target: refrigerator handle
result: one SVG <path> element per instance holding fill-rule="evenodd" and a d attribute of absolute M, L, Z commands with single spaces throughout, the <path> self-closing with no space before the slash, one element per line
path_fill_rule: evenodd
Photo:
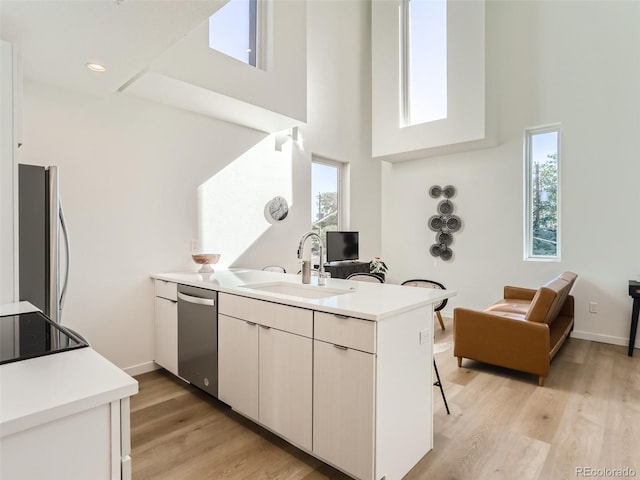
<path fill-rule="evenodd" d="M 44 312 L 57 324 L 61 324 L 60 311 L 60 289 L 59 268 L 60 264 L 59 259 L 60 248 L 59 241 L 60 241 L 59 202 L 59 183 L 57 167 L 51 165 L 48 169 L 49 194 L 49 213 L 48 217 L 49 225 L 49 273 L 48 311 Z"/>
<path fill-rule="evenodd" d="M 70 264 L 70 248 L 69 237 L 66 225 L 66 223 L 61 203 L 59 205 L 59 212 L 60 224 L 62 232 L 64 238 L 65 250 L 65 269 L 63 285 L 61 290 L 59 304 L 60 310 L 62 310 L 67 290 L 69 276 Z"/>

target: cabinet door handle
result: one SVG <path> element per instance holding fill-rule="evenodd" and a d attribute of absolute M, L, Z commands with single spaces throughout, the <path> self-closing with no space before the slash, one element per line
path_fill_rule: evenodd
<path fill-rule="evenodd" d="M 343 346 L 341 345 L 333 344 L 334 347 L 339 349 L 342 350 L 348 350 L 348 347 Z"/>
<path fill-rule="evenodd" d="M 157 298 L 168 301 L 172 303 L 177 303 L 177 300 L 175 300 L 160 296 L 155 297 Z"/>
<path fill-rule="evenodd" d="M 245 321 L 248 325 L 252 326 L 256 326 L 257 324 L 255 322 Z"/>
<path fill-rule="evenodd" d="M 215 299 L 209 299 L 205 298 L 197 297 L 179 292 L 177 295 L 178 299 L 182 300 L 186 302 L 197 304 L 208 306 L 215 306 Z"/>
<path fill-rule="evenodd" d="M 350 316 L 339 314 L 334 314 L 335 317 L 342 319 L 348 319 L 349 317 Z"/>
<path fill-rule="evenodd" d="M 262 328 L 267 330 L 272 328 L 271 327 L 263 325 L 260 325 L 261 329 Z"/>

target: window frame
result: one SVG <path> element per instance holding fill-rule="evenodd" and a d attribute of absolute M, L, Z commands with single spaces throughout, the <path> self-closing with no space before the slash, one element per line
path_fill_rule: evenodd
<path fill-rule="evenodd" d="M 557 262 L 561 261 L 561 162 L 562 158 L 561 145 L 561 123 L 555 123 L 546 125 L 528 128 L 524 129 L 523 156 L 524 160 L 523 164 L 524 172 L 523 178 L 524 200 L 524 261 L 552 262 Z M 532 186 L 533 168 L 533 157 L 532 153 L 533 143 L 533 138 L 537 135 L 555 132 L 557 136 L 556 143 L 557 158 L 556 161 L 557 166 L 556 205 L 556 255 L 544 255 L 534 254 L 533 249 L 533 208 L 534 194 Z"/>
<path fill-rule="evenodd" d="M 398 58 L 399 62 L 400 110 L 399 126 L 402 128 L 428 123 L 436 122 L 448 118 L 448 102 L 443 116 L 439 116 L 429 120 L 423 121 L 412 121 L 411 76 L 411 0 L 400 0 L 398 17 L 399 21 L 399 31 L 400 35 L 399 44 L 400 49 Z M 445 44 L 445 57 L 447 58 L 445 66 L 445 96 L 448 97 L 448 66 L 449 46 L 447 40 Z M 448 25 L 445 25 L 445 35 L 448 34 Z M 450 0 L 444 0 L 446 4 Z"/>
<path fill-rule="evenodd" d="M 248 66 L 263 70 L 267 70 L 266 60 L 267 56 L 266 52 L 267 48 L 267 27 L 269 11 L 269 0 L 247 0 L 249 5 L 249 37 L 248 42 L 251 50 L 248 54 L 247 62 L 230 54 L 212 47 L 209 39 L 209 47 L 213 50 L 236 60 Z M 216 12 L 214 12 L 211 17 L 215 16 Z"/>
<path fill-rule="evenodd" d="M 337 205 L 338 209 L 337 216 L 337 226 L 338 230 L 347 230 L 349 227 L 348 181 L 350 173 L 349 163 L 330 159 L 316 155 L 312 155 L 311 163 L 328 166 L 333 167 L 337 169 L 337 197 Z M 311 230 L 316 222 L 311 218 Z M 314 180 L 311 177 L 311 182 Z"/>
<path fill-rule="evenodd" d="M 401 106 L 399 124 L 402 127 L 411 126 L 410 119 L 410 22 L 410 0 L 401 0 L 399 16 L 400 46 L 399 58 L 400 62 L 400 108 Z"/>

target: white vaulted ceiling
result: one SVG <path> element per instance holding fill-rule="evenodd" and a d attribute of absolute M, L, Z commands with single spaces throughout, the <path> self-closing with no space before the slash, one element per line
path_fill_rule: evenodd
<path fill-rule="evenodd" d="M 287 28 L 273 29 L 269 35 L 271 62 L 267 69 L 257 69 L 208 48 L 208 18 L 230 0 L 0 0 L 0 35 L 2 39 L 17 45 L 22 59 L 24 79 L 37 81 L 77 92 L 104 97 L 118 93 L 132 95 L 265 132 L 275 132 L 298 125 L 306 120 L 306 7 L 303 1 L 272 2 L 273 24 L 286 25 Z M 91 72 L 86 63 L 102 64 L 108 69 L 105 73 Z"/>
<path fill-rule="evenodd" d="M 168 48 L 204 22 L 228 0 L 0 0 L 1 39 L 17 44 L 21 52 L 24 79 L 33 79 L 65 88 L 97 95 L 106 95 L 115 92 L 124 84 L 143 71 Z M 89 61 L 107 66 L 107 72 L 102 74 L 93 73 L 85 67 Z"/>

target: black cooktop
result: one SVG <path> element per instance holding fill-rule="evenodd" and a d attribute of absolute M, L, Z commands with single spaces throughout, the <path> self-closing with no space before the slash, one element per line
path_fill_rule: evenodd
<path fill-rule="evenodd" d="M 69 331 L 57 324 L 40 312 L 31 312 L 0 317 L 0 364 L 67 351 L 88 346 L 84 341 Z"/>

